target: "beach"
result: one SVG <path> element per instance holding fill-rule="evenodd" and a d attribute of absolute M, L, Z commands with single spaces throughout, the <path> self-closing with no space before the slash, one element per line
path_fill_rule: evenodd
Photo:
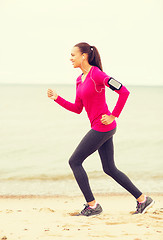
<path fill-rule="evenodd" d="M 155 193 L 149 195 L 155 200 L 155 205 L 144 214 L 132 215 L 132 213 L 135 209 L 136 205 L 135 199 L 128 194 L 110 194 L 96 195 L 96 199 L 103 206 L 103 213 L 97 216 L 92 217 L 74 216 L 76 212 L 82 211 L 84 200 L 82 196 L 77 196 L 73 197 L 67 196 L 16 196 L 9 197 L 5 196 L 1 196 L 0 201 L 0 239 L 14 240 L 19 239 L 24 240 L 29 239 L 34 240 L 38 239 L 41 240 L 60 239 L 64 240 L 71 239 L 71 240 L 82 239 L 88 240 L 97 239 L 136 240 L 163 240 L 163 194 L 153 194 Z"/>
<path fill-rule="evenodd" d="M 0 240 L 142 240 L 163 240 L 163 107 L 163 91 L 162 44 L 163 34 L 161 30 L 163 19 L 162 9 L 163 0 L 114 1 L 108 0 L 102 1 L 82 0 L 41 1 L 35 0 L 21 1 L 1 0 L 0 5 L 0 27 L 1 37 L 0 60 Z M 87 174 L 91 191 L 97 202 L 101 205 L 103 210 L 101 214 L 89 217 L 78 215 L 86 206 L 86 200 L 94 200 L 89 193 L 86 198 L 87 186 L 87 179 L 83 173 Z M 145 214 L 132 214 L 136 211 L 137 201 L 133 196 L 139 197 L 141 193 L 151 197 L 155 203 Z M 112 122 L 102 121 L 109 112 L 112 116 L 109 121 L 115 117 L 116 125 L 115 134 L 106 142 L 102 138 L 113 125 L 103 126 Z M 95 134 L 81 152 L 75 151 L 93 127 Z M 60 98 L 61 102 L 49 98 L 48 89 L 53 89 Z M 91 68 L 98 68 L 104 73 L 92 72 Z M 90 156 L 85 153 L 88 149 L 93 152 Z M 94 136 L 99 133 L 98 141 Z M 78 88 L 80 78 L 82 82 Z M 83 169 L 78 164 L 82 163 Z M 105 131 L 100 133 L 96 130 Z"/>
<path fill-rule="evenodd" d="M 52 86 L 46 85 L 11 85 L 7 84 L 0 87 L 0 130 L 1 134 L 0 143 L 0 195 L 20 196 L 21 195 L 64 195 L 75 196 L 80 194 L 79 188 L 75 182 L 68 161 L 78 144 L 84 136 L 90 129 L 90 124 L 87 116 L 84 110 L 80 115 L 67 111 L 54 102 L 49 99 L 46 94 L 48 87 L 55 89 L 66 99 L 71 102 L 74 102 L 75 96 L 75 85 L 56 85 Z M 163 129 L 162 122 L 163 113 L 160 104 L 163 100 L 163 87 L 150 87 L 128 86 L 131 93 L 126 105 L 121 115 L 117 120 L 117 131 L 114 137 L 114 156 L 117 167 L 127 175 L 142 192 L 147 192 L 162 193 L 163 185 L 163 173 L 162 175 L 163 164 L 162 160 L 163 156 L 162 146 L 163 142 L 162 129 Z M 105 174 L 104 174 L 98 152 L 96 152 L 84 161 L 84 168 L 88 174 L 93 192 L 102 194 L 109 193 L 125 193 L 126 191 Z M 112 110 L 117 100 L 118 95 L 109 89 L 106 89 L 107 101 L 109 105 L 109 109 Z M 156 122 L 155 116 L 157 116 L 159 111 L 159 117 Z M 8 92 L 8 98 L 4 95 Z"/>
<path fill-rule="evenodd" d="M 75 240 L 79 239 L 92 240 L 100 239 L 132 240 L 163 240 L 163 202 L 162 145 L 163 141 L 162 134 L 162 119 L 163 113 L 160 107 L 162 100 L 162 88 L 156 87 L 143 87 L 135 86 L 129 87 L 131 95 L 121 117 L 117 120 L 118 128 L 114 137 L 115 161 L 118 168 L 126 174 L 143 193 L 148 193 L 157 202 L 145 215 L 133 215 L 130 213 L 136 210 L 136 200 L 112 179 L 103 172 L 100 159 L 97 152 L 91 155 L 84 163 L 84 167 L 89 177 L 91 187 L 97 201 L 102 205 L 103 211 L 101 215 L 89 218 L 73 216 L 84 208 L 85 201 L 75 180 L 69 165 L 68 160 L 76 147 L 86 133 L 91 129 L 85 111 L 79 116 L 65 110 L 47 98 L 46 91 L 48 87 L 54 88 L 66 99 L 73 102 L 75 97 L 75 91 L 74 86 L 18 85 L 1 85 L 0 92 L 0 129 L 1 133 L 0 144 L 0 240 L 33 240 L 68 239 Z M 110 110 L 114 106 L 117 99 L 116 95 L 108 90 L 107 97 Z M 155 117 L 159 113 L 157 123 Z M 6 91 L 9 96 L 6 98 Z"/>

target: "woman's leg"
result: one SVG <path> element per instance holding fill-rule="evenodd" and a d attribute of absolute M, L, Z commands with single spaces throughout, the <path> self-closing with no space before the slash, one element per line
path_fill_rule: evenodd
<path fill-rule="evenodd" d="M 69 161 L 70 166 L 72 170 L 76 180 L 87 202 L 89 202 L 94 201 L 94 197 L 91 190 L 89 183 L 88 177 L 82 165 L 83 161 L 90 155 L 98 149 L 99 149 L 101 145 L 103 145 L 105 141 L 115 133 L 115 129 L 111 131 L 106 133 L 104 132 L 99 132 L 92 129 L 85 135 L 85 136 L 79 144 L 78 146 L 72 155 Z"/>
<path fill-rule="evenodd" d="M 118 183 L 129 192 L 137 199 L 142 195 L 142 191 L 141 193 L 137 187 L 136 189 L 136 187 L 127 176 L 116 168 L 114 160 L 114 154 L 113 141 L 113 137 L 112 137 L 109 139 L 98 149 L 99 153 L 102 163 L 103 169 L 106 174 L 110 176 Z"/>

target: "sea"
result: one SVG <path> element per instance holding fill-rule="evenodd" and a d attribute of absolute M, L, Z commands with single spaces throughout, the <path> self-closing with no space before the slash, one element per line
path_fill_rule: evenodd
<path fill-rule="evenodd" d="M 55 89 L 57 93 L 70 102 L 74 102 L 75 96 L 75 86 L 71 85 L 45 84 L 46 85 L 2 84 L 0 86 L 0 196 L 10 196 L 33 195 L 50 196 L 59 195 L 76 196 L 81 194 L 68 163 L 69 158 L 82 138 L 90 129 L 90 124 L 85 110 L 79 115 L 66 110 L 47 97 L 47 88 Z M 130 92 L 130 95 L 124 108 L 120 116 L 117 120 L 117 131 L 114 137 L 114 149 L 115 161 L 118 168 L 125 173 L 142 192 L 149 193 L 163 193 L 163 90 L 163 86 L 127 86 Z M 95 152 L 85 160 L 83 165 L 88 175 L 93 193 L 96 194 L 126 193 L 126 190 L 119 185 L 110 177 L 103 172 L 99 155 Z M 113 110 L 119 95 L 106 87 L 106 98 L 110 110 Z"/>

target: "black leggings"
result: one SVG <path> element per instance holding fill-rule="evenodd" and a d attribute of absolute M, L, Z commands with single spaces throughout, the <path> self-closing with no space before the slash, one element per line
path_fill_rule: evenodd
<path fill-rule="evenodd" d="M 92 129 L 85 135 L 85 136 L 79 144 L 78 146 L 72 155 L 69 161 L 69 163 L 74 175 L 77 182 L 87 202 L 90 202 L 94 200 L 94 197 L 91 190 L 89 183 L 88 177 L 82 165 L 83 162 L 86 158 L 97 150 L 98 150 L 101 160 L 104 172 L 108 175 L 112 177 L 112 178 L 129 192 L 137 199 L 142 194 L 135 186 L 126 175 L 117 169 L 114 162 L 114 156 L 113 141 L 113 136 L 116 131 L 116 129 L 114 129 L 108 132 L 99 132 Z"/>

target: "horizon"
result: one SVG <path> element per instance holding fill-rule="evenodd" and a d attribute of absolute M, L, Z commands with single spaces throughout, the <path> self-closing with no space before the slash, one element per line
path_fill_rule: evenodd
<path fill-rule="evenodd" d="M 46 86 L 48 85 L 52 85 L 57 86 L 55 85 L 61 86 L 65 85 L 66 86 L 75 86 L 75 84 L 73 83 L 53 83 L 55 82 L 51 83 L 53 82 L 47 83 L 26 83 L 28 82 L 24 83 L 19 83 L 21 82 L 17 83 L 19 82 L 15 83 L 6 83 L 2 82 L 4 83 L 0 83 L 0 85 L 16 85 L 14 86 L 19 85 L 24 85 L 24 86 L 28 85 L 26 86 L 30 85 L 32 86 L 37 85 L 35 86 L 39 85 L 43 85 L 41 86 L 46 85 Z M 150 84 L 152 85 L 138 84 L 125 84 L 125 86 L 138 87 L 163 87 L 163 84 L 161 85 L 162 84 L 158 85 L 159 84 L 156 85 L 152 84 L 154 85 Z"/>

